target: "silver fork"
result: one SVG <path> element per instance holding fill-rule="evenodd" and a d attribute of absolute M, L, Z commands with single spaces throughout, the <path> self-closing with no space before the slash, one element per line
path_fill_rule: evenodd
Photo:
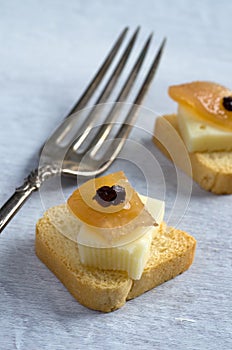
<path fill-rule="evenodd" d="M 110 143 L 102 157 L 96 157 L 97 152 L 102 149 L 103 144 L 107 139 L 122 109 L 123 104 L 118 102 L 125 102 L 133 86 L 149 48 L 152 37 L 152 33 L 147 39 L 114 103 L 101 127 L 90 141 L 88 146 L 82 153 L 80 150 L 86 140 L 86 138 L 90 136 L 99 115 L 99 105 L 106 103 L 116 84 L 125 66 L 137 38 L 140 27 L 135 32 L 130 39 L 119 60 L 102 91 L 91 109 L 86 111 L 89 113 L 77 131 L 75 129 L 78 121 L 81 117 L 81 111 L 87 105 L 106 74 L 118 52 L 129 28 L 125 28 L 119 37 L 100 68 L 86 89 L 63 122 L 55 131 L 47 141 L 43 148 L 38 169 L 32 171 L 24 181 L 23 185 L 17 188 L 14 193 L 2 207 L 0 210 L 0 233 L 32 193 L 40 188 L 43 182 L 53 176 L 60 174 L 73 175 L 94 176 L 98 175 L 106 170 L 116 158 L 123 146 L 135 122 L 139 108 L 145 96 L 157 69 L 165 44 L 165 38 L 162 42 L 155 56 L 139 90 L 124 120 L 116 134 Z M 70 141 L 65 146 L 61 143 L 69 136 Z"/>

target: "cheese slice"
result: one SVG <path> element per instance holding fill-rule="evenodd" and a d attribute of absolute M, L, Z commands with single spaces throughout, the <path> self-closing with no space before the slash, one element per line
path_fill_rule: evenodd
<path fill-rule="evenodd" d="M 81 262 L 84 265 L 104 269 L 118 270 L 127 271 L 128 275 L 133 279 L 140 279 L 150 254 L 150 248 L 153 237 L 158 233 L 158 226 L 144 227 L 138 227 L 129 234 L 125 236 L 122 236 L 115 241 L 113 246 L 106 240 L 104 240 L 104 236 L 100 235 L 91 227 L 84 224 L 78 219 L 71 214 L 67 207 L 65 211 L 60 210 L 59 219 L 57 221 L 57 214 L 51 209 L 48 210 L 49 219 L 59 232 L 77 243 Z M 159 225 L 163 221 L 165 205 L 163 201 L 140 195 L 139 197 Z"/>
<path fill-rule="evenodd" d="M 140 238 L 133 242 L 119 247 L 111 248 L 95 248 L 79 245 L 79 252 L 81 263 L 86 266 L 95 267 L 106 270 L 117 270 L 126 271 L 129 277 L 135 280 L 140 279 L 150 254 L 150 248 L 153 236 L 157 231 L 157 227 L 149 230 Z"/>
<path fill-rule="evenodd" d="M 97 237 L 98 235 L 90 228 L 84 226 L 80 227 L 80 232 L 78 236 L 78 242 L 82 241 L 82 244 L 78 244 L 80 259 L 83 265 L 105 269 L 118 270 L 127 271 L 128 275 L 133 279 L 140 279 L 150 254 L 150 248 L 153 237 L 158 233 L 158 227 L 152 227 L 147 228 L 143 227 L 136 228 L 129 236 L 126 241 L 125 237 L 121 237 L 117 243 L 117 246 L 110 248 L 103 248 L 105 242 L 99 241 Z M 140 195 L 140 199 L 145 203 L 148 210 L 159 225 L 162 221 L 164 216 L 164 202 L 159 200 L 146 197 Z M 133 237 L 140 237 L 138 238 L 133 240 Z M 98 246 L 103 243 L 102 247 Z"/>
<path fill-rule="evenodd" d="M 205 120 L 201 120 L 195 111 L 190 107 L 184 106 L 186 105 L 179 104 L 177 116 L 178 125 L 181 135 L 186 146 L 189 152 L 198 152 L 221 151 L 228 151 L 232 150 L 232 131 L 225 131 L 208 124 Z"/>

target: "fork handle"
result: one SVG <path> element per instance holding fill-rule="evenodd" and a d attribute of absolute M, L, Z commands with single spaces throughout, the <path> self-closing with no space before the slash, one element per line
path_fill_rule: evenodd
<path fill-rule="evenodd" d="M 0 234 L 2 231 L 22 206 L 25 202 L 36 189 L 28 184 L 24 183 L 23 185 L 17 188 L 16 189 L 14 193 L 6 202 L 2 207 L 0 210 Z"/>
<path fill-rule="evenodd" d="M 53 165 L 49 165 L 33 170 L 29 175 L 24 181 L 23 186 L 17 187 L 14 193 L 6 202 L 0 210 L 0 234 L 2 231 L 11 220 L 18 211 L 30 196 L 33 192 L 38 190 L 44 181 L 52 176 L 56 175 L 60 172 L 59 168 Z"/>

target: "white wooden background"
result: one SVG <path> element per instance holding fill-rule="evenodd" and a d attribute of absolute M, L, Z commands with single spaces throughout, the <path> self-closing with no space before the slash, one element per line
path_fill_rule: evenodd
<path fill-rule="evenodd" d="M 144 105 L 153 111 L 167 113 L 175 111 L 175 103 L 168 98 L 167 89 L 170 84 L 196 80 L 212 80 L 232 88 L 232 49 L 231 44 L 232 22 L 232 3 L 226 0 L 216 1 L 203 0 L 124 1 L 36 0 L 15 1 L 0 0 L 0 170 L 0 206 L 32 168 L 36 167 L 37 153 L 42 143 L 62 119 L 86 85 L 107 52 L 113 41 L 125 25 L 129 25 L 133 30 L 139 23 L 142 27 L 141 39 L 145 39 L 151 30 L 155 30 L 154 49 L 165 35 L 168 39 L 166 50 L 158 73 Z M 223 350 L 232 348 L 231 299 L 232 280 L 231 276 L 232 264 L 231 236 L 232 218 L 232 196 L 216 196 L 201 189 L 194 183 L 190 204 L 177 226 L 194 235 L 199 242 L 194 263 L 189 271 L 157 288 L 126 304 L 122 309 L 110 314 L 103 314 L 89 310 L 78 304 L 59 282 L 34 255 L 34 226 L 44 209 L 38 193 L 34 194 L 2 234 L 0 238 L 0 349 L 6 350 L 49 349 L 147 349 L 185 349 Z M 173 166 L 158 154 L 148 134 L 136 139 L 160 159 L 165 173 L 166 186 L 167 214 L 171 210 L 176 194 L 176 178 Z M 122 163 L 138 190 L 142 188 L 141 179 L 129 164 Z M 154 119 L 146 118 L 139 124 L 152 131 Z M 65 186 L 67 194 L 72 192 L 74 182 Z M 120 167 L 121 163 L 116 163 L 110 170 Z M 154 189 L 158 180 L 154 177 Z"/>

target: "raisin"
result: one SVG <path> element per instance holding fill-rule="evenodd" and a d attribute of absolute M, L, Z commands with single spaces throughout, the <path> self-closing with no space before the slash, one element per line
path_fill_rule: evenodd
<path fill-rule="evenodd" d="M 115 206 L 124 202 L 126 197 L 126 192 L 124 187 L 117 185 L 113 185 L 115 186 L 103 186 L 98 189 L 97 188 L 96 195 L 92 198 L 95 200 L 102 206 L 105 207 L 109 207 L 107 206 L 113 205 Z"/>
<path fill-rule="evenodd" d="M 226 110 L 231 111 L 232 111 L 232 96 L 227 96 L 229 97 L 224 97 L 223 100 L 223 105 Z"/>

